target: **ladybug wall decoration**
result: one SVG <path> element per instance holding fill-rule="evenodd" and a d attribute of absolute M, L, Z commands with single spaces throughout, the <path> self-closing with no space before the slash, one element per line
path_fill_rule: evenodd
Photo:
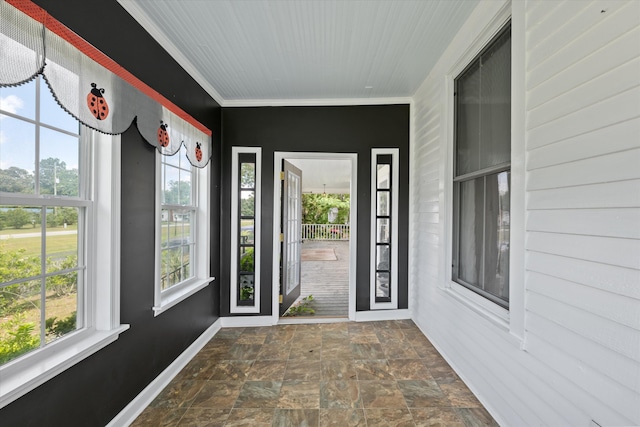
<path fill-rule="evenodd" d="M 199 162 L 202 160 L 203 154 L 201 149 L 201 145 L 198 141 L 196 144 L 195 151 L 196 160 Z"/>
<path fill-rule="evenodd" d="M 159 129 L 158 127 L 157 138 L 158 142 L 162 147 L 166 147 L 169 145 L 170 139 L 167 130 L 168 125 L 166 124 L 161 120 L 160 123 L 161 123 Z"/>
<path fill-rule="evenodd" d="M 98 89 L 96 83 L 91 83 L 92 88 L 90 92 L 87 96 L 87 105 L 90 111 L 95 118 L 99 120 L 105 120 L 109 113 L 109 108 L 107 103 L 103 95 L 105 91 L 103 88 Z"/>

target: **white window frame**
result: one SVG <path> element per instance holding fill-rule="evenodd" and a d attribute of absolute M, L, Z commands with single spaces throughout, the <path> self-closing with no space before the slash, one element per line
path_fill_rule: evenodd
<path fill-rule="evenodd" d="M 399 198 L 399 148 L 390 148 L 388 149 L 371 149 L 371 220 L 370 263 L 370 310 L 398 309 L 398 226 Z M 391 168 L 391 183 L 390 190 L 392 203 L 391 204 L 391 240 L 390 267 L 391 271 L 389 283 L 391 300 L 388 302 L 376 302 L 376 224 L 377 202 L 377 155 L 391 155 L 392 159 Z"/>
<path fill-rule="evenodd" d="M 525 176 L 525 136 L 524 123 L 525 81 L 524 5 L 519 2 L 506 1 L 478 34 L 474 40 L 455 62 L 444 77 L 443 105 L 445 106 L 442 152 L 446 154 L 443 170 L 440 175 L 445 185 L 442 215 L 444 226 L 445 255 L 442 259 L 441 272 L 444 276 L 440 281 L 442 289 L 452 297 L 489 320 L 512 335 L 515 343 L 522 346 L 524 333 L 524 241 L 525 237 L 524 214 Z M 453 175 L 455 111 L 454 80 L 466 67 L 494 38 L 511 19 L 512 78 L 511 111 L 512 120 L 511 129 L 511 149 L 510 264 L 510 280 L 509 287 L 510 301 L 508 310 L 453 281 L 451 268 L 453 256 Z"/>
<path fill-rule="evenodd" d="M 81 178 L 89 193 L 85 225 L 85 242 L 79 242 L 79 251 L 85 248 L 86 262 L 86 282 L 82 303 L 78 307 L 78 311 L 84 310 L 84 327 L 40 348 L 0 366 L 0 409 L 118 339 L 119 334 L 128 329 L 129 325 L 120 324 L 120 210 L 121 174 L 120 137 L 107 135 L 89 131 L 89 135 L 80 138 L 91 169 L 86 171 Z M 2 195 L 0 199 L 0 204 L 29 203 L 29 197 Z M 63 206 L 69 205 L 69 199 L 52 197 L 46 203 Z"/>
<path fill-rule="evenodd" d="M 230 313 L 238 314 L 255 313 L 260 313 L 261 305 L 260 278 L 261 228 L 260 224 L 261 212 L 261 162 L 262 152 L 261 147 L 232 147 L 232 168 L 231 175 L 232 179 L 231 192 L 231 244 L 230 253 L 231 265 L 230 288 Z M 239 193 L 238 183 L 239 165 L 239 153 L 250 153 L 256 155 L 255 170 L 255 191 L 254 206 L 255 204 L 254 239 L 255 246 L 254 255 L 254 305 L 250 306 L 238 305 L 237 301 L 238 289 L 238 245 L 239 245 L 237 233 L 238 227 L 238 201 L 237 197 Z"/>
<path fill-rule="evenodd" d="M 195 254 L 191 255 L 195 264 L 192 277 L 163 291 L 161 287 L 161 265 L 162 261 L 161 250 L 162 203 L 161 166 L 163 155 L 156 151 L 156 205 L 155 209 L 156 227 L 155 243 L 156 247 L 155 266 L 154 304 L 152 308 L 155 317 L 209 285 L 216 278 L 210 277 L 210 231 L 209 220 L 210 200 L 209 196 L 210 186 L 210 167 L 198 168 L 192 166 L 192 196 L 196 206 L 195 230 L 192 230 L 192 236 L 196 236 L 195 241 Z"/>

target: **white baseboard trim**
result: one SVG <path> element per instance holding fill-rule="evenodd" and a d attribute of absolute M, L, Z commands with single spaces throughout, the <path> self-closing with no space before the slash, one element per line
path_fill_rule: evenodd
<path fill-rule="evenodd" d="M 351 321 L 346 317 L 339 318 L 321 317 L 316 318 L 310 317 L 304 317 L 300 318 L 292 317 L 287 317 L 283 318 L 279 318 L 278 325 L 301 324 L 313 324 L 336 323 L 342 323 Z"/>
<path fill-rule="evenodd" d="M 222 327 L 221 317 L 206 330 L 182 353 L 159 375 L 118 414 L 110 422 L 107 427 L 122 427 L 131 425 L 135 420 L 154 399 L 187 364 L 215 335 Z"/>
<path fill-rule="evenodd" d="M 356 322 L 369 321 L 398 320 L 402 320 L 411 319 L 411 315 L 410 310 L 406 309 L 399 309 L 395 310 L 375 310 L 356 312 L 355 319 Z"/>
<path fill-rule="evenodd" d="M 506 423 L 493 407 L 476 388 L 461 371 L 458 367 L 451 359 L 448 354 L 444 352 L 438 342 L 429 337 L 421 325 L 414 320 L 414 322 L 423 335 L 424 335 L 438 352 L 445 360 L 454 371 L 458 375 L 462 381 L 472 392 L 499 425 L 500 426 L 507 425 Z"/>
<path fill-rule="evenodd" d="M 222 327 L 249 327 L 272 326 L 273 324 L 273 320 L 272 316 L 231 316 L 229 317 L 224 317 L 220 318 Z"/>

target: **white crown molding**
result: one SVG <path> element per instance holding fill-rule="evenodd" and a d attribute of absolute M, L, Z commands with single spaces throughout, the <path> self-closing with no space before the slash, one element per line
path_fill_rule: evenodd
<path fill-rule="evenodd" d="M 387 98 L 328 98 L 306 99 L 269 99 L 237 100 L 225 100 L 222 107 L 260 107 L 267 106 L 271 107 L 288 106 L 349 106 L 372 105 L 386 105 L 409 104 L 414 100 L 410 97 L 391 97 Z"/>
<path fill-rule="evenodd" d="M 156 24 L 151 21 L 146 13 L 134 2 L 130 0 L 117 0 L 120 5 L 162 46 L 178 63 L 219 105 L 224 106 L 225 100 L 200 72 L 196 68 L 164 33 Z"/>

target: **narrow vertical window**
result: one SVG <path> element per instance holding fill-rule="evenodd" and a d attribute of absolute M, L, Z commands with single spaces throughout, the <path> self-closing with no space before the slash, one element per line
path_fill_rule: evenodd
<path fill-rule="evenodd" d="M 511 161 L 511 27 L 507 25 L 455 80 L 455 112 L 456 116 L 453 188 L 454 192 L 453 248 L 452 279 L 462 285 L 503 307 L 508 308 L 509 292 L 510 179 Z"/>
<path fill-rule="evenodd" d="M 232 180 L 232 212 L 231 225 L 232 229 L 231 256 L 232 269 L 231 274 L 231 291 L 230 312 L 235 313 L 259 313 L 259 241 L 260 185 L 260 148 L 233 147 Z"/>
<path fill-rule="evenodd" d="M 240 190 L 238 195 L 239 209 L 239 219 L 237 228 L 238 242 L 238 284 L 239 282 L 237 299 L 239 305 L 246 305 L 253 306 L 255 303 L 254 299 L 255 289 L 255 239 L 254 235 L 255 223 L 255 192 L 256 194 L 255 179 L 255 153 L 243 153 L 239 155 L 240 172 L 238 177 Z"/>
<path fill-rule="evenodd" d="M 372 250 L 371 256 L 372 262 L 372 278 L 371 307 L 377 309 L 397 309 L 397 224 L 398 210 L 397 206 L 398 180 L 398 149 L 393 150 L 372 150 L 372 240 L 371 244 Z"/>
<path fill-rule="evenodd" d="M 392 199 L 391 188 L 391 155 L 377 155 L 376 180 L 376 277 L 376 302 L 391 302 L 390 285 L 391 268 L 390 259 L 391 237 L 390 225 L 392 220 L 391 214 L 390 203 Z"/>

